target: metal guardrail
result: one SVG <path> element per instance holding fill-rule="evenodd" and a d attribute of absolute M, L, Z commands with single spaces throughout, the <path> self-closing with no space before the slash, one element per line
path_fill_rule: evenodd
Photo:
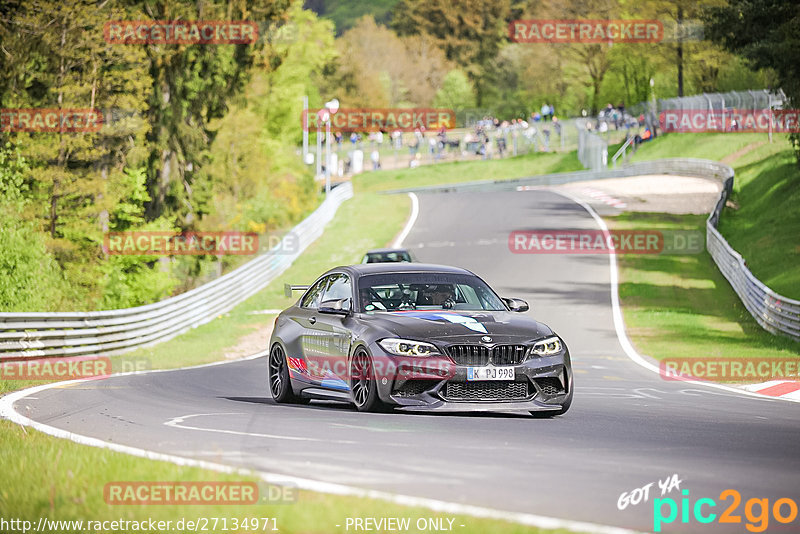
<path fill-rule="evenodd" d="M 724 185 L 719 199 L 707 220 L 706 246 L 712 258 L 741 300 L 747 310 L 764 329 L 774 334 L 786 335 L 800 341 L 800 301 L 777 294 L 754 276 L 747 267 L 745 261 L 727 242 L 717 229 L 720 213 L 732 191 L 734 172 L 731 167 L 714 161 L 690 158 L 672 158 L 628 164 L 618 169 L 602 170 L 591 170 L 544 175 L 510 180 L 493 180 L 397 190 L 387 193 L 416 192 L 469 192 L 517 190 L 526 186 L 556 185 L 572 182 L 637 176 L 650 174 L 688 176 L 717 179 Z"/>
<path fill-rule="evenodd" d="M 612 165 L 615 169 L 617 165 L 617 160 L 622 156 L 624 162 L 627 154 L 627 149 L 630 145 L 634 143 L 635 137 L 632 136 L 627 139 L 614 155 L 612 158 Z"/>
<path fill-rule="evenodd" d="M 152 304 L 131 308 L 104 311 L 43 313 L 35 312 L 18 313 L 8 312 L 0 313 L 0 359 L 9 359 L 91 355 L 101 353 L 105 355 L 116 354 L 165 341 L 185 331 L 205 323 L 227 311 L 262 289 L 289 267 L 298 256 L 323 233 L 325 225 L 332 220 L 339 206 L 353 195 L 352 184 L 347 183 L 334 188 L 327 199 L 309 216 L 291 230 L 298 248 L 290 253 L 281 252 L 279 245 L 232 271 L 208 283 L 179 295 Z"/>
<path fill-rule="evenodd" d="M 706 247 L 719 269 L 731 285 L 748 311 L 762 328 L 774 334 L 786 335 L 800 342 L 800 301 L 788 298 L 776 293 L 760 281 L 747 267 L 744 258 L 735 250 L 731 246 L 717 230 L 719 217 L 732 188 L 733 172 L 731 168 L 729 177 L 717 203 L 707 221 L 707 230 Z"/>

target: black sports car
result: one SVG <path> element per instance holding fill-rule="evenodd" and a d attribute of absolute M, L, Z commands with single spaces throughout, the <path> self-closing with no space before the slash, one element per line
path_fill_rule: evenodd
<path fill-rule="evenodd" d="M 527 410 L 536 415 L 556 415 L 566 413 L 573 397 L 573 379 L 569 353 L 564 341 L 546 325 L 519 314 L 529 309 L 523 300 L 501 298 L 479 277 L 465 269 L 410 263 L 379 263 L 338 267 L 327 272 L 310 286 L 286 286 L 286 291 L 305 290 L 301 299 L 277 317 L 271 338 L 268 370 L 270 391 L 277 402 L 305 403 L 312 399 L 332 399 L 353 402 L 360 411 L 374 411 L 389 405 L 409 410 L 459 411 L 490 410 Z"/>

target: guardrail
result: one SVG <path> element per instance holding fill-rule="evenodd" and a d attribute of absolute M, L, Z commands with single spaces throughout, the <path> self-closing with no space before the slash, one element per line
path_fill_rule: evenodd
<path fill-rule="evenodd" d="M 8 359 L 90 355 L 101 353 L 105 355 L 116 354 L 165 341 L 187 330 L 205 323 L 227 311 L 262 289 L 289 267 L 308 246 L 319 237 L 342 203 L 353 196 L 352 184 L 346 183 L 334 188 L 327 199 L 311 214 L 291 230 L 298 248 L 291 253 L 279 252 L 281 244 L 234 270 L 208 283 L 179 295 L 148 305 L 117 310 L 82 312 L 28 313 L 0 313 L 0 359 Z"/>
<path fill-rule="evenodd" d="M 612 158 L 612 166 L 616 169 L 618 157 L 626 158 L 627 154 L 627 149 L 630 145 L 634 143 L 636 137 L 630 136 L 618 150 Z M 623 158 L 623 163 L 625 160 Z"/>
<path fill-rule="evenodd" d="M 627 177 L 651 174 L 689 176 L 718 179 L 723 186 L 720 196 L 706 223 L 706 246 L 713 260 L 739 297 L 745 307 L 762 328 L 774 334 L 786 335 L 800 342 L 800 301 L 777 294 L 755 277 L 747 267 L 744 259 L 728 243 L 717 229 L 720 213 L 732 191 L 734 172 L 731 167 L 714 161 L 689 158 L 674 158 L 633 163 L 617 169 L 605 170 L 589 170 L 545 175 L 509 180 L 495 180 L 396 190 L 388 193 L 415 192 L 468 192 L 508 190 L 512 191 L 527 186 L 557 185 L 572 182 Z"/>

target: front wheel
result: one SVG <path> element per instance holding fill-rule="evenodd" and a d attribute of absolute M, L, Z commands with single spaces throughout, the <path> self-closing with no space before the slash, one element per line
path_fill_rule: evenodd
<path fill-rule="evenodd" d="M 379 411 L 384 408 L 384 404 L 380 401 L 377 390 L 377 382 L 371 357 L 364 348 L 358 348 L 351 361 L 350 368 L 350 376 L 351 390 L 354 404 L 359 411 L 366 412 L 372 412 Z"/>
<path fill-rule="evenodd" d="M 269 371 L 268 371 L 270 391 L 274 400 L 279 403 L 296 403 L 305 404 L 309 400 L 296 396 L 292 390 L 287 363 L 284 351 L 280 345 L 276 344 L 271 351 L 269 357 Z"/>

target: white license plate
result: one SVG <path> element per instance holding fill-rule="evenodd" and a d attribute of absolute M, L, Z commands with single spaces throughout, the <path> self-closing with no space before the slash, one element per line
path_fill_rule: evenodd
<path fill-rule="evenodd" d="M 515 368 L 512 366 L 487 366 L 485 367 L 467 367 L 467 381 L 513 381 L 515 378 Z"/>

